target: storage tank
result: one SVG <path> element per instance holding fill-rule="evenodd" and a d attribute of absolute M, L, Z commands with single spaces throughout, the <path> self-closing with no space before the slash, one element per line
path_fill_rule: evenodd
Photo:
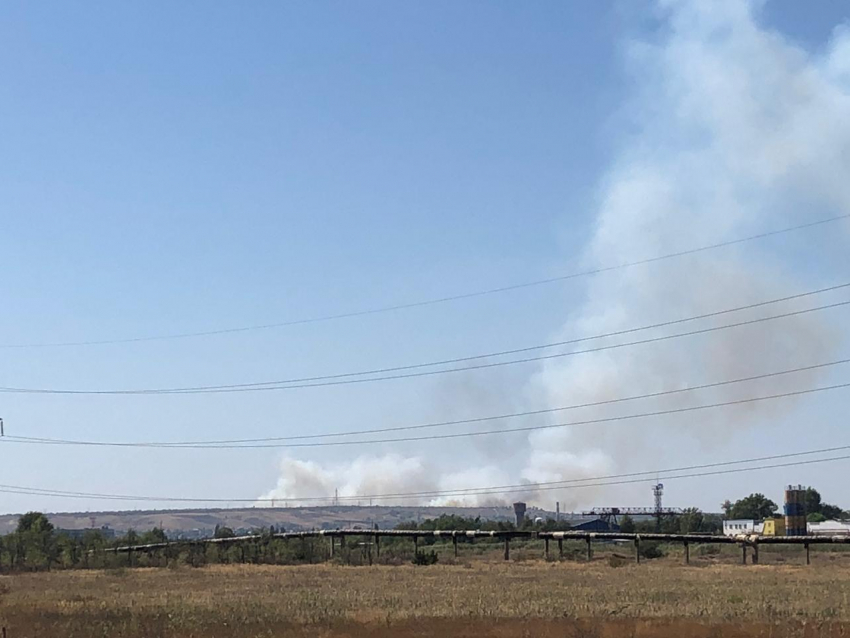
<path fill-rule="evenodd" d="M 513 504 L 516 520 L 516 524 L 517 528 L 521 527 L 523 523 L 525 518 L 526 508 L 526 503 L 522 502 L 517 502 Z"/>
<path fill-rule="evenodd" d="M 806 491 L 801 485 L 795 486 L 789 485 L 785 491 L 785 502 L 784 506 L 785 522 L 785 536 L 807 536 L 807 524 L 805 508 L 805 497 Z"/>

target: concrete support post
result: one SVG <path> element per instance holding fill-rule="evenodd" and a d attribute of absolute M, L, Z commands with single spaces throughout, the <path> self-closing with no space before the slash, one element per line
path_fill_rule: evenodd
<path fill-rule="evenodd" d="M 634 541 L 635 549 L 635 559 L 636 563 L 640 564 L 640 538 L 641 537 L 637 536 Z"/>
<path fill-rule="evenodd" d="M 546 560 L 548 560 L 550 556 L 549 551 L 549 539 L 545 537 L 544 542 L 544 555 Z"/>
<path fill-rule="evenodd" d="M 505 539 L 504 560 L 508 561 L 510 558 L 510 537 L 506 536 Z"/>
<path fill-rule="evenodd" d="M 418 538 L 417 536 L 413 536 L 414 549 L 414 553 L 415 555 L 418 554 Z"/>
<path fill-rule="evenodd" d="M 563 548 L 563 540 L 564 539 L 560 538 L 558 540 L 559 558 L 563 559 L 564 555 Z"/>
<path fill-rule="evenodd" d="M 806 565 L 810 565 L 810 547 L 809 543 L 805 543 L 804 546 L 805 546 L 806 560 Z"/>
<path fill-rule="evenodd" d="M 746 566 L 747 556 L 747 545 L 742 543 L 741 545 L 742 553 L 742 564 Z"/>
<path fill-rule="evenodd" d="M 753 544 L 752 563 L 752 564 L 757 565 L 759 561 L 759 547 L 757 542 Z"/>
<path fill-rule="evenodd" d="M 453 534 L 453 542 L 454 556 L 458 558 L 458 538 L 456 534 Z"/>
<path fill-rule="evenodd" d="M 380 536 L 376 534 L 374 537 L 375 548 L 376 552 L 376 557 L 380 557 Z"/>
<path fill-rule="evenodd" d="M 331 559 L 333 559 L 335 555 L 335 538 L 332 534 L 329 539 L 329 554 Z"/>
<path fill-rule="evenodd" d="M 590 536 L 589 535 L 586 539 L 586 556 L 588 561 L 591 561 L 593 557 L 592 545 Z"/>
<path fill-rule="evenodd" d="M 686 541 L 684 541 L 684 556 L 685 564 L 689 564 L 690 560 L 689 543 Z"/>

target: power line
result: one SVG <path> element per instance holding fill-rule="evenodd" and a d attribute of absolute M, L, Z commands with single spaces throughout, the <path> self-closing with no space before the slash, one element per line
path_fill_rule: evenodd
<path fill-rule="evenodd" d="M 343 432 L 240 439 L 178 441 L 168 442 L 155 441 L 143 442 L 120 442 L 65 439 L 9 435 L 0 439 L 0 443 L 5 442 L 56 445 L 79 445 L 83 446 L 202 449 L 208 447 L 215 449 L 241 449 L 249 444 L 322 439 L 427 429 L 539 415 L 584 408 L 595 407 L 651 398 L 655 398 L 719 387 L 833 367 L 850 363 L 850 358 L 727 380 L 712 382 L 688 387 L 557 407 L 454 420 L 391 427 L 353 430 Z"/>
<path fill-rule="evenodd" d="M 722 402 L 626 415 L 553 424 L 456 433 L 390 438 L 347 441 L 332 441 L 280 444 L 249 444 L 238 446 L 230 445 L 205 445 L 161 446 L 141 443 L 75 442 L 70 440 L 58 441 L 54 444 L 108 447 L 160 447 L 208 449 L 263 448 L 295 448 L 349 446 L 406 442 L 416 442 L 537 431 L 567 427 L 593 425 L 685 413 L 730 406 L 741 405 L 830 391 L 850 387 L 850 383 L 833 385 Z M 33 443 L 34 441 L 15 440 L 8 436 L 0 439 L 0 443 Z"/>
<path fill-rule="evenodd" d="M 559 276 L 482 290 L 407 303 L 382 306 L 370 309 L 299 319 L 288 321 L 230 328 L 224 329 L 116 339 L 79 341 L 29 343 L 17 344 L 0 344 L 0 349 L 27 348 L 70 347 L 122 344 L 201 337 L 270 329 L 353 318 L 416 308 L 508 292 L 525 288 L 535 287 L 657 262 L 767 238 L 809 228 L 815 227 L 850 218 L 850 214 L 845 214 L 784 228 L 652 257 L 634 261 L 581 271 Z"/>
<path fill-rule="evenodd" d="M 656 476 L 666 480 L 738 473 L 783 467 L 800 466 L 850 459 L 850 455 L 777 463 L 739 468 L 728 468 L 729 466 L 814 455 L 850 449 L 850 445 L 730 461 L 687 466 L 662 470 L 654 470 L 570 480 L 451 490 L 346 496 L 294 497 L 272 498 L 196 498 L 161 496 L 108 494 L 60 490 L 0 484 L 0 492 L 39 496 L 48 496 L 62 498 L 83 498 L 99 500 L 181 502 L 187 503 L 288 502 L 322 502 L 336 499 L 352 501 L 363 500 L 391 500 L 414 497 L 462 496 L 476 495 L 504 494 L 521 492 L 615 486 L 656 480 Z M 727 468 L 720 470 L 693 472 L 712 468 Z M 691 472 L 686 474 L 669 474 L 675 472 Z"/>
<path fill-rule="evenodd" d="M 287 380 L 208 386 L 137 389 L 83 390 L 47 388 L 0 387 L 1 393 L 84 395 L 148 395 L 222 393 L 297 389 L 312 387 L 322 387 L 418 377 L 485 369 L 560 358 L 664 341 L 766 322 L 850 305 L 850 300 L 801 310 L 679 333 L 598 347 L 540 356 L 477 364 L 469 366 L 378 376 L 365 376 L 375 374 L 377 370 L 364 371 Z M 569 341 L 532 347 L 545 348 L 570 343 Z M 507 352 L 474 356 L 474 359 L 498 356 Z M 436 362 L 402 367 L 413 368 L 437 365 Z M 586 337 L 579 340 L 597 339 L 610 335 L 598 335 L 593 337 Z M 340 379 L 338 377 L 366 377 Z M 730 309 L 720 313 L 734 312 Z M 693 319 L 686 318 L 675 323 Z M 323 379 L 316 382 L 311 379 Z"/>
<path fill-rule="evenodd" d="M 274 381 L 212 386 L 203 386 L 174 390 L 205 390 L 232 389 L 295 384 L 391 373 L 438 366 L 450 365 L 483 359 L 517 354 L 585 342 L 599 339 L 625 335 L 637 332 L 676 325 L 777 304 L 844 289 L 850 287 L 849 282 L 810 291 L 707 313 L 599 334 L 555 342 L 462 357 L 427 362 L 344 373 L 295 378 Z"/>

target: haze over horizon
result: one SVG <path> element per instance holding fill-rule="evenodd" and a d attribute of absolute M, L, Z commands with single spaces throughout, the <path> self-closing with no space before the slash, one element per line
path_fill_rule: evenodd
<path fill-rule="evenodd" d="M 341 374 L 523 348 L 700 315 L 850 282 L 847 219 L 628 268 L 606 268 L 850 214 L 850 8 L 836 2 L 807 7 L 791 1 L 694 3 L 662 0 L 645 3 L 581 3 L 401 5 L 394 3 L 210 6 L 199 3 L 74 7 L 9 4 L 0 9 L 4 83 L 0 83 L 2 241 L 0 387 L 88 390 L 224 385 Z M 599 423 L 606 419 L 849 383 L 847 365 L 682 393 L 685 388 L 850 358 L 843 332 L 849 311 L 843 306 L 732 329 L 515 365 L 420 377 L 259 392 L 118 394 L 0 393 L 5 432 L 0 512 L 183 508 L 161 497 L 258 500 L 361 496 L 554 482 L 850 446 L 844 421 L 845 389 L 699 411 Z M 483 436 L 328 447 L 213 449 L 46 445 L 10 440 L 16 436 L 120 442 L 252 439 L 384 428 L 543 410 L 667 391 L 671 396 L 395 434 L 389 438 L 593 421 L 581 426 Z M 761 491 L 778 502 L 786 483 L 813 485 L 828 502 L 850 507 L 846 460 L 725 475 L 663 479 L 668 505 L 718 511 L 720 502 Z M 595 505 L 651 505 L 651 474 L 634 483 L 541 491 L 532 487 L 472 496 L 425 494 L 395 501 L 428 504 L 508 503 L 521 498 L 546 509 L 578 510 Z M 603 347 L 847 301 L 847 288 L 771 306 L 577 345 L 576 349 Z M 398 306 L 588 271 L 599 274 L 456 300 L 321 321 L 297 321 Z M 101 500 L 64 492 L 151 495 L 149 502 Z M 227 329 L 290 322 L 294 325 L 218 333 Z M 17 493 L 12 485 L 50 490 L 49 494 Z M 217 334 L 151 340 L 200 331 Z"/>

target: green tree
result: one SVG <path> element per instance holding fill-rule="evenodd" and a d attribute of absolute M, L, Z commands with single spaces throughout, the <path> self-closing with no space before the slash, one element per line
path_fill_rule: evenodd
<path fill-rule="evenodd" d="M 711 533 L 718 533 L 722 532 L 722 523 L 723 517 L 720 515 L 707 513 L 703 513 L 703 520 L 700 532 Z"/>
<path fill-rule="evenodd" d="M 808 517 L 816 514 L 824 516 L 824 520 L 835 519 L 839 519 L 843 517 L 843 512 L 840 507 L 823 502 L 820 493 L 814 488 L 810 487 L 805 490 L 805 511 Z"/>
<path fill-rule="evenodd" d="M 547 518 L 544 522 L 540 528 L 543 531 L 567 531 L 572 527 L 568 522 L 563 520 L 559 521 L 552 518 Z"/>
<path fill-rule="evenodd" d="M 826 516 L 819 512 L 815 512 L 807 515 L 807 521 L 810 522 L 815 523 L 822 522 L 827 520 Z"/>
<path fill-rule="evenodd" d="M 731 517 L 731 513 L 733 506 L 732 502 L 727 499 L 721 504 L 721 508 L 723 512 L 725 518 L 728 519 Z"/>
<path fill-rule="evenodd" d="M 701 510 L 697 508 L 686 508 L 678 519 L 679 527 L 679 532 L 685 534 L 702 531 L 704 516 Z"/>
<path fill-rule="evenodd" d="M 843 510 L 839 507 L 834 505 L 828 504 L 822 504 L 821 509 L 819 513 L 824 516 L 825 519 L 830 520 L 835 520 L 844 518 L 844 514 Z"/>
<path fill-rule="evenodd" d="M 44 513 L 32 511 L 21 516 L 18 521 L 17 533 L 21 534 L 31 532 L 39 533 L 52 532 L 54 527 Z"/>
<path fill-rule="evenodd" d="M 810 487 L 805 490 L 804 503 L 805 511 L 807 515 L 810 514 L 820 513 L 821 511 L 822 498 L 820 494 L 816 489 Z"/>
<path fill-rule="evenodd" d="M 220 539 L 221 538 L 231 538 L 235 537 L 235 533 L 230 527 L 222 525 L 216 525 L 214 532 L 214 538 Z"/>
<path fill-rule="evenodd" d="M 622 517 L 619 524 L 620 531 L 624 533 L 635 533 L 636 529 L 635 522 L 628 514 Z"/>
<path fill-rule="evenodd" d="M 760 493 L 756 493 L 748 496 L 735 502 L 732 507 L 729 514 L 729 518 L 736 519 L 749 519 L 760 520 L 772 517 L 778 510 L 777 504 Z"/>
<path fill-rule="evenodd" d="M 165 543 L 168 539 L 163 529 L 158 527 L 154 527 L 149 531 L 142 534 L 139 539 L 139 544 L 148 544 Z"/>
<path fill-rule="evenodd" d="M 19 563 L 30 567 L 34 567 L 43 565 L 49 569 L 58 557 L 58 548 L 54 532 L 54 527 L 43 513 L 37 512 L 28 512 L 19 518 L 16 534 L 17 540 L 17 558 Z"/>

